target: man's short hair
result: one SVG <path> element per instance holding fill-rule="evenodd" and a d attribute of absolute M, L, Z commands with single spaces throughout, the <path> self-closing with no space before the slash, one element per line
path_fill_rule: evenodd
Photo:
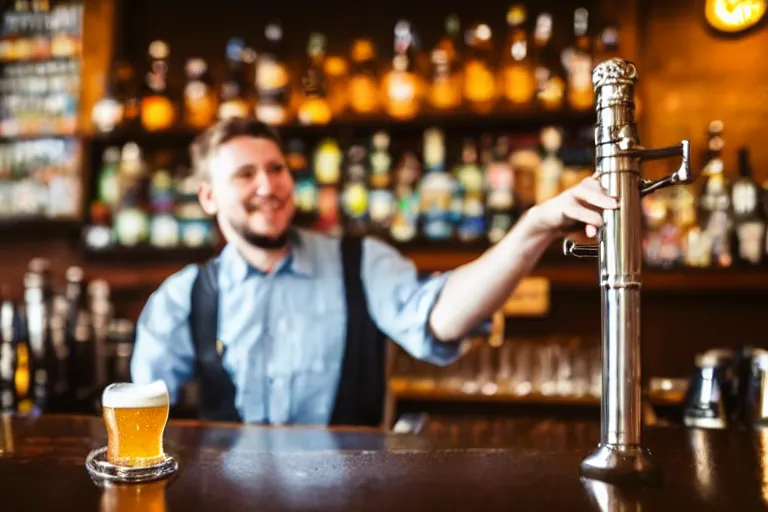
<path fill-rule="evenodd" d="M 248 136 L 267 139 L 272 141 L 278 145 L 282 151 L 282 141 L 277 132 L 267 124 L 252 118 L 242 118 L 236 117 L 218 121 L 196 137 L 190 147 L 190 153 L 193 172 L 207 181 L 211 177 L 209 165 L 210 158 L 220 146 L 233 139 L 240 136 Z"/>

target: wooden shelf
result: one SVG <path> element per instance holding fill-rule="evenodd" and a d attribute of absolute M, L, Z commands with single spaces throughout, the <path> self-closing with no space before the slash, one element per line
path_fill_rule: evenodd
<path fill-rule="evenodd" d="M 348 115 L 324 125 L 304 125 L 296 123 L 274 126 L 284 137 L 341 134 L 348 132 L 368 132 L 376 130 L 386 130 L 392 132 L 420 132 L 431 126 L 438 126 L 448 130 L 467 130 L 481 132 L 498 130 L 511 131 L 535 130 L 548 125 L 582 128 L 591 126 L 595 121 L 595 111 L 579 111 L 563 110 L 559 111 L 521 110 L 485 115 L 467 112 L 422 115 L 410 120 L 399 120 L 380 115 L 364 116 Z M 155 143 L 159 144 L 188 143 L 200 130 L 181 126 L 161 131 L 149 132 L 138 129 L 118 128 L 108 133 L 95 133 L 85 137 L 95 142 L 116 144 L 131 141 L 139 143 Z"/>
<path fill-rule="evenodd" d="M 112 265 L 87 265 L 85 269 L 87 280 L 104 279 L 115 293 L 127 292 L 148 292 L 152 291 L 171 275 L 186 266 L 189 262 L 165 262 L 157 264 L 138 266 L 127 266 L 116 267 Z"/>
<path fill-rule="evenodd" d="M 165 278 L 188 263 L 204 262 L 217 252 L 211 248 L 159 250 L 148 247 L 138 247 L 129 249 L 118 248 L 102 252 L 86 252 L 83 257 L 89 274 L 103 275 L 118 288 L 145 288 L 157 286 Z M 768 293 L 768 267 L 754 268 L 706 269 L 685 268 L 668 270 L 645 268 L 642 276 L 643 292 L 685 294 L 708 293 Z M 548 278 L 553 289 L 572 290 L 599 290 L 599 281 L 596 261 L 567 259 L 549 252 L 534 269 L 532 275 Z M 479 257 L 482 250 L 457 250 L 454 245 L 454 249 L 405 249 L 400 252 L 411 259 L 422 274 L 450 271 Z"/>
<path fill-rule="evenodd" d="M 458 391 L 439 389 L 421 390 L 409 388 L 392 392 L 396 401 L 443 402 L 497 403 L 535 405 L 589 406 L 597 408 L 600 404 L 600 400 L 591 396 L 579 397 L 533 394 L 521 396 L 503 392 L 491 394 L 475 393 L 465 393 Z"/>
<path fill-rule="evenodd" d="M 531 405 L 547 405 L 600 407 L 600 399 L 591 395 L 578 397 L 574 396 L 533 394 L 525 395 L 518 395 L 506 392 L 499 392 L 491 394 L 478 393 L 467 393 L 456 390 L 423 387 L 419 389 L 418 385 L 407 378 L 399 377 L 392 377 L 389 382 L 390 390 L 395 401 L 424 402 L 482 403 L 497 403 Z M 648 393 L 644 393 L 645 399 L 658 406 L 680 406 L 683 401 L 683 394 Z"/>
<path fill-rule="evenodd" d="M 198 247 L 183 247 L 162 249 L 145 245 L 130 247 L 111 247 L 99 250 L 83 248 L 81 252 L 84 261 L 103 265 L 128 264 L 132 266 L 155 265 L 159 262 L 178 262 L 185 263 L 202 262 L 212 257 L 217 252 L 215 248 L 210 246 Z"/>
<path fill-rule="evenodd" d="M 33 241 L 64 240 L 76 239 L 80 235 L 81 225 L 80 220 L 66 218 L 30 217 L 0 218 L 0 240 L 6 243 L 13 243 Z"/>

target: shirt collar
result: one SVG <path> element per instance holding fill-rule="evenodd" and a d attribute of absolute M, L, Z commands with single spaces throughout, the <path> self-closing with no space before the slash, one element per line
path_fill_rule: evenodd
<path fill-rule="evenodd" d="M 308 277 L 314 276 L 315 266 L 309 246 L 310 242 L 303 231 L 298 229 L 291 229 L 289 233 L 289 240 L 292 248 L 284 261 L 278 264 L 276 272 L 288 271 Z M 234 244 L 230 242 L 225 245 L 220 256 L 220 274 L 230 286 L 244 281 L 249 274 L 262 272 L 252 267 L 241 255 Z"/>

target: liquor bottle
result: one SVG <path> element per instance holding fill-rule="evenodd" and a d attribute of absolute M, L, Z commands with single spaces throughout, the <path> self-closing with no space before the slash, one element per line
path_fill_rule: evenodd
<path fill-rule="evenodd" d="M 33 362 L 32 351 L 30 347 L 26 319 L 26 315 L 17 314 L 18 326 L 14 331 L 17 336 L 15 344 L 16 352 L 16 368 L 14 378 L 14 382 L 16 409 L 19 413 L 26 413 L 31 412 L 34 406 L 33 383 Z"/>
<path fill-rule="evenodd" d="M 514 189 L 514 173 L 509 159 L 510 155 L 510 142 L 508 136 L 499 136 L 494 147 L 493 156 L 487 168 L 487 185 L 486 208 L 488 215 L 488 238 L 491 243 L 495 243 L 501 240 L 513 225 L 514 219 L 514 211 L 516 204 Z"/>
<path fill-rule="evenodd" d="M 210 125 L 215 119 L 218 107 L 215 93 L 206 61 L 198 57 L 187 60 L 185 68 L 187 80 L 184 90 L 184 120 L 186 125 L 195 129 L 203 129 Z"/>
<path fill-rule="evenodd" d="M 461 241 L 468 242 L 480 239 L 486 232 L 485 227 L 484 188 L 486 180 L 485 169 L 478 164 L 478 153 L 476 143 L 471 139 L 466 139 L 463 144 L 462 151 L 462 160 L 460 164 L 454 171 L 457 185 L 455 195 L 459 201 L 458 205 L 458 236 Z"/>
<path fill-rule="evenodd" d="M 50 333 L 51 345 L 55 360 L 55 365 L 52 369 L 52 399 L 53 407 L 58 410 L 68 410 L 71 396 L 70 389 L 70 381 L 69 364 L 71 359 L 66 336 L 66 317 L 58 314 L 55 314 L 50 316 Z M 62 298 L 60 295 L 57 299 Z"/>
<path fill-rule="evenodd" d="M 39 276 L 40 282 L 40 288 L 42 291 L 42 296 L 43 300 L 46 304 L 50 304 L 52 301 L 53 293 L 52 276 L 51 263 L 49 259 L 41 257 L 37 257 L 30 260 L 28 264 L 28 272 Z"/>
<path fill-rule="evenodd" d="M 108 341 L 109 329 L 113 319 L 114 308 L 110 300 L 110 288 L 107 282 L 100 279 L 89 281 L 87 289 L 88 297 L 88 308 L 91 315 L 96 361 L 95 377 L 97 389 L 102 390 L 109 381 L 108 373 L 109 353 Z"/>
<path fill-rule="evenodd" d="M 104 95 L 94 106 L 91 115 L 91 119 L 97 132 L 104 133 L 109 133 L 113 131 L 122 123 L 124 107 L 120 99 L 118 89 L 120 85 L 115 69 L 113 69 L 106 88 Z"/>
<path fill-rule="evenodd" d="M 320 124 L 328 124 L 332 118 L 331 108 L 326 96 L 324 70 L 325 66 L 326 40 L 324 34 L 314 33 L 310 36 L 307 49 L 308 57 L 307 69 L 302 81 L 303 93 L 299 102 L 297 116 L 300 123 L 305 125 Z"/>
<path fill-rule="evenodd" d="M 708 133 L 709 137 L 707 152 L 709 158 L 703 173 L 707 176 L 700 202 L 700 216 L 702 223 L 702 232 L 703 243 L 708 246 L 708 252 L 713 263 L 720 267 L 730 267 L 732 262 L 731 231 L 732 233 L 731 204 L 730 195 L 728 191 L 728 184 L 724 175 L 724 167 L 722 159 L 722 150 L 724 146 L 723 131 L 724 127 L 722 121 L 713 121 L 709 124 Z"/>
<path fill-rule="evenodd" d="M 749 149 L 741 148 L 738 154 L 739 178 L 733 182 L 731 193 L 731 200 L 733 211 L 736 252 L 741 262 L 750 265 L 759 265 L 763 260 L 763 251 L 766 226 L 760 195 L 761 190 L 753 178 L 751 166 L 749 160 Z"/>
<path fill-rule="evenodd" d="M 677 213 L 677 197 L 678 191 L 674 189 L 668 189 L 656 194 L 655 202 L 650 206 L 658 211 L 655 212 L 656 222 L 651 228 L 654 233 L 654 238 L 649 240 L 649 263 L 662 268 L 673 268 L 684 261 L 682 232 Z"/>
<path fill-rule="evenodd" d="M 447 240 L 453 237 L 455 226 L 453 208 L 457 187 L 457 183 L 454 177 L 447 173 L 445 169 L 445 140 L 444 133 L 435 127 L 425 131 L 423 139 L 423 149 L 424 163 L 426 172 L 420 184 L 419 193 L 423 235 L 428 239 L 435 240 Z"/>
<path fill-rule="evenodd" d="M 413 46 L 414 36 L 409 22 L 402 20 L 397 22 L 394 32 L 394 57 L 392 63 L 392 69 L 385 75 L 383 83 L 386 99 L 386 111 L 391 116 L 398 119 L 410 119 L 417 115 L 421 107 L 424 86 L 421 79 L 414 70 Z"/>
<path fill-rule="evenodd" d="M 85 278 L 83 268 L 76 266 L 72 266 L 67 269 L 65 274 L 66 280 L 66 284 L 64 296 L 66 302 L 64 310 L 66 317 L 65 330 L 70 331 L 74 330 L 78 311 L 86 306 L 86 300 L 84 278 Z"/>
<path fill-rule="evenodd" d="M 115 82 L 115 96 L 122 106 L 121 111 L 122 116 L 119 127 L 128 130 L 135 130 L 140 128 L 141 120 L 141 90 L 139 78 L 137 77 L 135 68 L 128 62 L 120 61 L 115 64 L 114 76 Z"/>
<path fill-rule="evenodd" d="M 160 168 L 153 173 L 150 184 L 149 195 L 149 208 L 150 212 L 149 229 L 149 242 L 151 246 L 162 248 L 175 247 L 179 245 L 179 223 L 174 215 L 175 205 L 175 190 L 170 172 L 165 168 Z"/>
<path fill-rule="evenodd" d="M 49 314 L 49 305 L 45 299 L 46 295 L 44 290 L 46 285 L 43 275 L 33 272 L 28 272 L 24 277 L 24 298 L 26 318 L 26 333 L 28 337 L 30 351 L 29 358 L 31 393 L 34 406 L 38 411 L 47 411 L 50 404 L 50 373 L 52 353 L 50 345 L 48 320 Z"/>
<path fill-rule="evenodd" d="M 368 39 L 355 39 L 352 45 L 351 52 L 351 69 L 349 83 L 349 100 L 352 111 L 358 114 L 371 114 L 377 112 L 381 104 L 381 96 L 379 88 L 379 82 L 375 59 L 376 52 L 374 43 Z"/>
<path fill-rule="evenodd" d="M 532 60 L 529 54 L 528 41 L 528 34 L 525 28 L 527 15 L 525 7 L 520 4 L 514 4 L 507 13 L 507 23 L 509 27 L 508 35 L 504 47 L 500 88 L 506 101 L 515 106 L 527 106 L 532 102 L 536 89 Z"/>
<path fill-rule="evenodd" d="M 226 46 L 226 57 L 228 69 L 226 78 L 221 86 L 217 116 L 220 120 L 232 118 L 246 118 L 251 117 L 251 103 L 248 97 L 244 66 L 244 60 L 245 44 L 240 38 L 230 38 Z"/>
<path fill-rule="evenodd" d="M 82 53 L 82 28 L 83 4 L 74 4 L 72 5 L 57 5 L 53 13 L 50 24 L 53 32 L 50 47 L 50 53 L 53 58 L 70 58 L 78 56 Z"/>
<path fill-rule="evenodd" d="M 542 13 L 537 17 L 534 35 L 536 63 L 535 72 L 535 78 L 537 86 L 536 98 L 539 105 L 546 110 L 556 110 L 562 107 L 564 100 L 566 83 L 561 59 L 556 50 L 552 41 L 552 16 L 547 13 Z"/>
<path fill-rule="evenodd" d="M 141 118 L 142 126 L 148 131 L 155 131 L 166 130 L 173 125 L 176 115 L 175 108 L 167 93 L 167 80 L 169 48 L 166 42 L 157 40 L 150 43 L 149 52 L 150 63 L 145 84 L 147 88 L 141 102 Z"/>
<path fill-rule="evenodd" d="M 258 57 L 255 76 L 255 86 L 258 98 L 255 110 L 255 117 L 263 122 L 274 125 L 279 125 L 287 122 L 289 114 L 288 110 L 290 98 L 290 76 L 282 55 L 283 27 L 279 22 L 272 22 L 266 25 L 264 34 L 266 42 L 265 47 Z"/>
<path fill-rule="evenodd" d="M 370 180 L 372 188 L 380 189 L 389 188 L 392 180 L 392 158 L 389 150 L 391 140 L 389 134 L 383 131 L 379 131 L 373 135 L 371 143 L 373 149 L 370 156 L 371 176 Z"/>
<path fill-rule="evenodd" d="M 458 49 L 458 38 L 460 30 L 460 21 L 456 15 L 449 15 L 446 20 L 446 33 L 441 39 L 431 53 L 431 82 L 429 92 L 429 101 L 432 107 L 438 110 L 456 109 L 461 103 L 462 97 L 462 82 Z"/>
<path fill-rule="evenodd" d="M 110 208 L 114 208 L 118 203 L 120 197 L 119 178 L 120 150 L 117 146 L 111 146 L 106 149 L 102 155 L 102 165 L 98 177 L 97 188 L 97 200 Z"/>
<path fill-rule="evenodd" d="M 341 179 L 342 153 L 337 141 L 333 139 L 325 139 L 317 147 L 314 157 L 314 164 L 315 178 L 318 185 L 318 202 L 317 207 L 318 211 L 316 229 L 331 234 L 339 234 L 341 230 L 339 196 L 339 183 Z"/>
<path fill-rule="evenodd" d="M 115 322 L 114 330 L 110 335 L 111 343 L 114 347 L 114 361 L 111 381 L 123 382 L 130 381 L 131 377 L 130 366 L 135 337 L 134 328 L 131 322 L 126 320 L 120 320 Z"/>
<path fill-rule="evenodd" d="M 121 196 L 119 204 L 114 212 L 114 226 L 116 239 L 119 244 L 125 246 L 134 246 L 145 242 L 148 235 L 148 214 L 146 210 L 145 167 L 141 150 L 136 143 L 130 142 L 124 145 L 122 149 L 119 176 Z"/>
<path fill-rule="evenodd" d="M 398 242 L 408 242 L 412 240 L 419 234 L 420 197 L 418 185 L 421 181 L 421 168 L 419 160 L 413 152 L 408 151 L 403 154 L 395 170 L 394 181 L 395 211 L 390 230 L 391 237 Z"/>
<path fill-rule="evenodd" d="M 381 131 L 374 134 L 372 141 L 372 149 L 370 157 L 370 168 L 371 166 L 369 201 L 369 217 L 371 225 L 371 229 L 374 234 L 382 235 L 388 231 L 391 226 L 395 208 L 394 196 L 390 188 L 392 178 L 391 174 L 392 158 L 389 152 L 390 136 L 385 132 Z"/>
<path fill-rule="evenodd" d="M 569 106 L 575 110 L 585 110 L 593 108 L 594 98 L 592 83 L 592 70 L 591 39 L 589 35 L 589 11 L 584 8 L 577 8 L 574 13 L 574 44 L 570 47 L 563 51 L 562 60 L 563 66 L 566 70 L 568 79 L 567 88 L 567 98 Z"/>
<path fill-rule="evenodd" d="M 317 204 L 317 186 L 310 166 L 305 143 L 301 139 L 296 138 L 286 141 L 286 161 L 295 181 L 294 194 L 296 209 L 296 224 L 306 227 L 312 226 L 316 220 Z"/>
<path fill-rule="evenodd" d="M 90 401 L 94 392 L 96 357 L 90 320 L 90 312 L 86 309 L 80 309 L 76 314 L 76 319 L 72 330 L 68 332 L 68 345 L 73 347 L 71 354 L 71 389 L 79 409 L 85 411 L 90 409 Z"/>
<path fill-rule="evenodd" d="M 544 156 L 538 171 L 536 186 L 536 204 L 539 204 L 547 200 L 556 196 L 560 191 L 560 183 L 564 167 L 558 153 L 562 145 L 562 134 L 560 129 L 553 127 L 547 127 L 541 130 L 541 145 L 544 151 Z"/>
<path fill-rule="evenodd" d="M 347 108 L 349 103 L 348 93 L 349 71 L 349 64 L 345 57 L 337 55 L 326 55 L 324 66 L 325 84 L 325 93 L 331 112 L 332 117 L 337 117 L 343 115 Z"/>
<path fill-rule="evenodd" d="M 699 242 L 701 231 L 697 221 L 696 202 L 696 196 L 690 185 L 675 187 L 675 223 L 680 231 L 680 242 L 682 253 L 682 259 L 684 264 L 690 266 L 699 266 L 696 262 L 701 260 L 700 242 Z"/>
<path fill-rule="evenodd" d="M 179 225 L 180 244 L 185 247 L 199 247 L 210 246 L 216 244 L 217 234 L 214 220 L 203 210 L 198 200 L 198 192 L 201 181 L 200 174 L 190 173 L 184 166 L 178 166 L 174 173 L 174 183 L 176 202 L 174 213 Z"/>
<path fill-rule="evenodd" d="M 12 412 L 16 410 L 15 377 L 17 369 L 16 338 L 18 326 L 17 312 L 13 302 L 5 294 L 0 305 L 0 412 Z"/>
<path fill-rule="evenodd" d="M 342 203 L 345 219 L 345 233 L 359 236 L 366 233 L 368 226 L 368 207 L 369 191 L 367 185 L 367 180 L 369 173 L 367 166 L 368 162 L 368 149 L 364 146 L 357 143 L 348 147 L 345 165 L 345 181 L 342 193 Z"/>
<path fill-rule="evenodd" d="M 487 24 L 481 23 L 470 26 L 465 33 L 465 41 L 468 47 L 467 57 L 463 72 L 463 90 L 464 96 L 472 110 L 485 114 L 491 111 L 495 103 L 497 96 L 496 78 L 491 63 L 492 41 L 492 30 Z"/>
<path fill-rule="evenodd" d="M 514 173 L 514 177 L 515 189 L 519 203 L 519 209 L 521 212 L 525 211 L 536 204 L 537 190 L 537 182 L 542 159 L 540 151 L 541 142 L 540 137 L 532 136 L 526 136 L 524 137 L 517 137 L 513 140 L 510 160 Z"/>

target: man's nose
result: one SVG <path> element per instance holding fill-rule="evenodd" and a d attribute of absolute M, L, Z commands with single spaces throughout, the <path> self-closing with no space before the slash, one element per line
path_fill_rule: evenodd
<path fill-rule="evenodd" d="M 257 194 L 261 195 L 272 194 L 274 187 L 274 180 L 270 173 L 265 170 L 261 169 L 255 173 L 254 172 L 253 185 L 255 188 Z"/>

